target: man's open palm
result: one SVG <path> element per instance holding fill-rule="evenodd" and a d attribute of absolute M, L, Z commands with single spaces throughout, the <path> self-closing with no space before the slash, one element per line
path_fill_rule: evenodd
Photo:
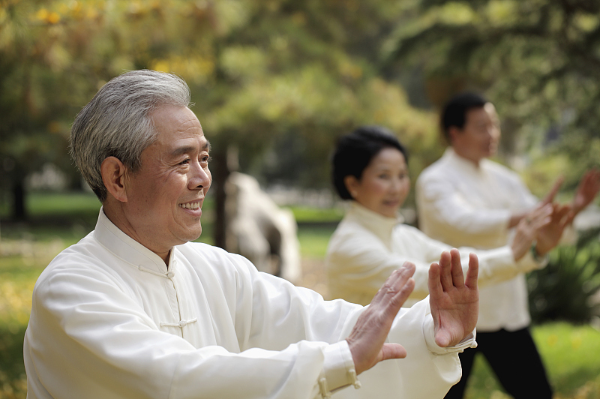
<path fill-rule="evenodd" d="M 477 282 L 478 274 L 478 259 L 475 254 L 470 254 L 469 261 L 469 267 L 466 278 L 464 279 L 458 250 L 453 249 L 449 252 L 443 252 L 439 263 L 434 263 L 430 266 L 429 277 L 430 306 L 434 322 L 435 340 L 439 346 L 444 347 L 457 345 L 473 331 L 477 322 L 479 298 Z"/>

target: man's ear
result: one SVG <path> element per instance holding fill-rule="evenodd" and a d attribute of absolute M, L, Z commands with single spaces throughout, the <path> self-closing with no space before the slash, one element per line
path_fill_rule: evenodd
<path fill-rule="evenodd" d="M 112 156 L 106 158 L 101 165 L 101 173 L 103 182 L 110 196 L 111 195 L 117 200 L 121 202 L 127 202 L 127 195 L 124 182 L 125 182 L 126 166 L 117 158 Z"/>
<path fill-rule="evenodd" d="M 359 183 L 355 176 L 351 175 L 347 175 L 344 179 L 344 183 L 346 188 L 350 194 L 353 199 L 357 194 L 357 190 Z"/>
<path fill-rule="evenodd" d="M 453 144 L 458 136 L 462 133 L 462 130 L 455 126 L 450 126 L 448 129 L 448 137 L 450 144 Z"/>

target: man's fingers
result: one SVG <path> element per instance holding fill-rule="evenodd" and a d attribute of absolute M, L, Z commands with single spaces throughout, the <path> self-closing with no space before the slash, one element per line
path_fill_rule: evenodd
<path fill-rule="evenodd" d="M 394 313 L 394 317 L 413 291 L 415 286 L 415 280 L 411 278 L 409 279 L 396 294 L 390 301 L 390 308 Z"/>
<path fill-rule="evenodd" d="M 372 300 L 371 304 L 377 303 L 387 296 L 394 293 L 400 292 L 409 279 L 413 276 L 416 269 L 415 265 L 410 262 L 405 262 L 401 267 L 393 272 L 380 289 Z M 414 289 L 414 283 L 413 286 Z"/>
<path fill-rule="evenodd" d="M 534 229 L 534 230 L 538 230 L 546 225 L 552 221 L 551 217 L 554 209 L 552 204 L 546 204 L 543 206 L 541 206 L 535 209 L 529 214 L 525 217 L 525 221 L 526 225 Z"/>
<path fill-rule="evenodd" d="M 371 308 L 379 307 L 384 310 L 387 316 L 392 320 L 413 291 L 415 286 L 415 281 L 411 278 L 416 269 L 415 265 L 409 262 L 405 262 L 402 267 L 394 271 L 375 296 L 371 302 Z"/>
<path fill-rule="evenodd" d="M 553 202 L 554 198 L 559 190 L 564 180 L 564 176 L 560 176 L 555 182 L 552 188 L 548 194 L 546 196 L 542 202 L 548 204 Z"/>
<path fill-rule="evenodd" d="M 451 289 L 453 285 L 451 272 L 452 270 L 451 256 L 449 252 L 445 251 L 441 255 L 439 264 L 440 268 L 440 276 L 441 276 L 440 280 L 444 291 Z"/>
<path fill-rule="evenodd" d="M 465 281 L 465 285 L 470 289 L 477 289 L 478 276 L 479 264 L 477 256 L 473 253 L 469 253 L 469 266 L 466 277 Z"/>
<path fill-rule="evenodd" d="M 446 347 L 450 344 L 451 338 L 450 334 L 447 330 L 443 329 L 439 329 L 435 335 L 435 341 L 438 346 L 442 347 Z"/>
<path fill-rule="evenodd" d="M 600 185 L 600 170 L 595 169 L 591 169 L 585 174 L 581 181 L 580 186 L 587 190 L 591 192 L 597 192 Z"/>
<path fill-rule="evenodd" d="M 463 274 L 461 260 L 459 251 L 457 249 L 453 249 L 450 251 L 451 259 L 451 272 L 453 285 L 460 288 L 464 286 L 464 276 Z"/>
<path fill-rule="evenodd" d="M 576 215 L 573 211 L 572 213 L 572 208 L 568 205 L 563 205 L 565 206 L 558 207 L 555 211 L 557 224 L 562 228 L 566 227 L 567 225 L 571 223 Z"/>
<path fill-rule="evenodd" d="M 436 298 L 443 294 L 443 290 L 442 285 L 440 280 L 441 266 L 437 263 L 433 263 L 430 265 L 429 272 L 428 287 L 431 300 Z"/>
<path fill-rule="evenodd" d="M 407 357 L 407 352 L 403 346 L 397 343 L 385 343 L 381 349 L 381 353 L 382 357 L 381 360 L 395 359 L 399 359 Z"/>

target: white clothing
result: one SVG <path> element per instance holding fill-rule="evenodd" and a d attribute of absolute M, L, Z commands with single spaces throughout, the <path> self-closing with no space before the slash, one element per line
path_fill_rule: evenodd
<path fill-rule="evenodd" d="M 401 223 L 399 219 L 386 217 L 372 211 L 353 201 L 350 208 L 332 236 L 328 248 L 326 261 L 330 294 L 332 298 L 341 298 L 351 302 L 367 305 L 389 275 L 406 261 L 413 262 L 417 268 L 414 275 L 415 287 L 405 306 L 410 306 L 428 295 L 428 275 L 430 263 L 439 262 L 442 251 L 451 250 L 451 246 L 430 238 L 417 229 Z M 476 253 L 479 259 L 479 286 L 485 286 L 504 281 L 522 273 L 540 267 L 544 263 L 537 263 L 529 253 L 516 263 L 510 247 L 504 246 L 493 250 L 483 251 L 464 247 L 459 249 L 465 275 L 468 268 L 468 256 L 470 252 Z"/>
<path fill-rule="evenodd" d="M 480 163 L 478 168 L 471 162 L 457 155 L 452 148 L 448 148 L 443 157 L 424 170 L 418 178 L 416 186 L 416 195 L 420 228 L 429 236 L 455 246 L 468 245 L 477 248 L 486 249 L 508 244 L 511 239 L 511 231 L 508 227 L 511 214 L 530 210 L 534 208 L 538 201 L 528 190 L 516 173 L 497 163 L 484 159 Z M 490 332 L 502 329 L 513 331 L 526 327 L 530 322 L 526 282 L 523 273 L 510 280 L 480 289 L 479 316 L 477 326 L 478 330 Z"/>
<path fill-rule="evenodd" d="M 189 243 L 172 248 L 168 270 L 162 259 L 118 229 L 101 211 L 95 230 L 81 241 L 59 254 L 39 277 L 34 290 L 31 316 L 24 343 L 24 357 L 28 380 L 28 398 L 312 398 L 352 383 L 354 366 L 346 339 L 363 308 L 343 301 L 325 301 L 315 292 L 294 286 L 285 280 L 260 272 L 244 258 L 204 244 Z M 461 373 L 457 352 L 475 344 L 473 339 L 451 348 L 439 348 L 433 341 L 433 323 L 426 300 L 409 310 L 401 310 L 388 337 L 391 341 L 402 343 L 408 351 L 407 359 L 384 361 L 360 376 L 363 387 L 357 390 L 350 387 L 336 391 L 333 398 L 442 398 Z"/>

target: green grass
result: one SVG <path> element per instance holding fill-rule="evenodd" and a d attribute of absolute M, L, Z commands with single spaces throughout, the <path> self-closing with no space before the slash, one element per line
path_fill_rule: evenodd
<path fill-rule="evenodd" d="M 23 340 L 29 317 L 31 306 L 31 296 L 34 284 L 39 275 L 52 258 L 65 245 L 57 246 L 50 244 L 37 244 L 35 250 L 25 255 L 17 255 L 0 257 L 0 398 L 4 399 L 13 398 L 26 398 L 26 379 L 22 351 Z"/>
<path fill-rule="evenodd" d="M 301 224 L 308 222 L 339 222 L 343 217 L 345 211 L 341 208 L 315 208 L 298 206 L 288 207 L 294 215 L 297 222 Z"/>
<path fill-rule="evenodd" d="M 54 215 L 61 216 L 65 215 L 70 217 L 74 214 L 86 214 L 92 212 L 97 214 L 101 204 L 94 194 L 86 192 L 73 192 L 69 193 L 49 192 L 33 192 L 28 197 L 27 205 L 32 217 L 41 216 Z"/>
<path fill-rule="evenodd" d="M 53 224 L 74 223 L 89 225 L 94 225 L 101 205 L 98 199 L 93 193 L 85 192 L 58 192 L 45 191 L 41 192 L 32 192 L 27 194 L 26 199 L 26 207 L 29 219 L 33 222 L 40 223 L 47 221 Z M 0 217 L 3 219 L 9 219 L 9 204 L 5 201 L 0 204 Z"/>
<path fill-rule="evenodd" d="M 576 326 L 566 323 L 551 323 L 533 327 L 533 336 L 546 367 L 556 398 L 600 399 L 600 331 L 590 326 Z M 466 399 L 489 399 L 493 394 L 495 399 L 510 398 L 504 392 L 495 378 L 489 366 L 483 356 L 477 355 L 473 371 L 467 388 Z M 514 359 L 518 359 L 517 353 Z"/>
<path fill-rule="evenodd" d="M 324 258 L 329 240 L 335 229 L 335 226 L 331 225 L 317 226 L 304 226 L 300 225 L 298 229 L 298 239 L 300 243 L 300 251 L 302 257 L 315 258 Z"/>

